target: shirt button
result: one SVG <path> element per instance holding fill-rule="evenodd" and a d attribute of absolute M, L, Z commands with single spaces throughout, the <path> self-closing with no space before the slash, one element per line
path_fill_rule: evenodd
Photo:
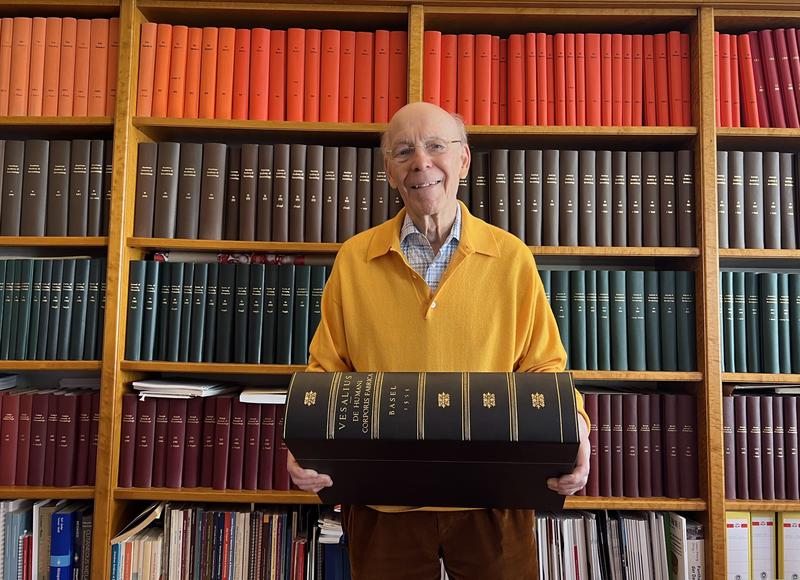
<path fill-rule="evenodd" d="M 431 309 L 435 309 L 437 306 L 436 302 L 434 301 L 432 301 L 431 306 L 430 304 Z"/>

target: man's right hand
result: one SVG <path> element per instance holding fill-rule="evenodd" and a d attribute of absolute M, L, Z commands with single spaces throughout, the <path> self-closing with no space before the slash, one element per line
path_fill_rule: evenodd
<path fill-rule="evenodd" d="M 301 490 L 317 493 L 323 488 L 333 486 L 332 478 L 325 474 L 320 474 L 314 470 L 302 468 L 289 451 L 287 463 L 288 471 L 294 484 Z"/>

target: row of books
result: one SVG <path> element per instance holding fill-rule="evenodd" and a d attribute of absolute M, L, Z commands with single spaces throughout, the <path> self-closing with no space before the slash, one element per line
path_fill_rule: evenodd
<path fill-rule="evenodd" d="M 720 336 L 723 372 L 777 373 L 800 372 L 800 274 L 795 273 L 722 271 L 720 303 L 721 329 Z"/>
<path fill-rule="evenodd" d="M 97 360 L 101 355 L 106 291 L 106 259 L 71 258 L 16 258 L 0 260 L 0 360 Z"/>
<path fill-rule="evenodd" d="M 795 211 L 797 194 L 795 180 L 798 169 L 798 155 L 789 152 L 731 151 L 717 151 L 718 237 L 720 248 L 794 249 L 798 247 L 798 226 Z"/>
<path fill-rule="evenodd" d="M 651 393 L 638 394 L 632 393 L 597 392 L 582 389 L 586 410 L 591 421 L 590 441 L 592 450 L 589 477 L 584 495 L 599 497 L 651 497 L 694 498 L 699 496 L 698 472 L 696 452 L 697 440 L 697 419 L 695 398 L 691 395 L 678 395 Z"/>
<path fill-rule="evenodd" d="M 386 122 L 407 100 L 408 35 L 406 31 L 351 31 L 292 28 L 280 30 L 262 28 L 194 27 L 148 22 L 142 24 L 139 57 L 137 112 L 138 116 L 298 121 L 347 122 Z"/>
<path fill-rule="evenodd" d="M 194 397 L 189 399 L 149 398 L 137 401 L 136 394 L 125 394 L 123 400 L 118 487 L 155 487 L 184 488 L 203 487 L 216 489 L 287 490 L 291 487 L 286 466 L 287 449 L 283 441 L 283 405 L 241 403 L 237 396 Z"/>
<path fill-rule="evenodd" d="M 320 321 L 322 289 L 327 276 L 325 267 L 289 264 L 277 265 L 254 264 L 133 261 L 130 266 L 126 344 L 126 360 L 163 360 L 193 362 L 228 362 L 262 364 L 307 364 L 309 343 Z"/>
<path fill-rule="evenodd" d="M 107 236 L 112 185 L 112 170 L 113 148 L 111 141 L 81 139 L 69 140 L 0 140 L 0 195 L 0 236 Z"/>
<path fill-rule="evenodd" d="M 762 512 L 728 511 L 726 515 L 726 556 L 728 577 L 745 579 L 774 578 L 791 578 L 800 577 L 800 560 L 797 556 L 800 545 L 800 512 Z"/>
<path fill-rule="evenodd" d="M 0 116 L 113 116 L 115 107 L 119 43 L 119 18 L 76 19 L 71 17 L 5 17 L 0 23 Z"/>
<path fill-rule="evenodd" d="M 725 460 L 725 489 L 727 499 L 775 500 L 779 499 L 800 500 L 800 491 L 798 487 L 798 463 L 797 400 L 796 396 L 764 394 L 759 393 L 751 395 L 739 395 L 723 398 L 723 425 Z"/>
<path fill-rule="evenodd" d="M 567 368 L 575 370 L 694 371 L 696 366 L 695 305 L 695 273 L 689 271 L 550 270 L 540 268 L 539 272 L 559 329 L 560 336 L 568 356 Z"/>
<path fill-rule="evenodd" d="M 41 501 L 15 500 L 0 502 L 0 578 L 29 580 L 60 579 L 90 580 L 93 526 L 92 504 L 72 501 L 46 499 Z"/>
<path fill-rule="evenodd" d="M 692 124 L 691 112 L 690 35 L 674 31 L 658 34 L 539 33 L 513 34 L 504 39 L 490 34 L 443 34 L 437 31 L 425 31 L 424 36 L 423 99 L 460 114 L 467 124 L 630 126 L 683 126 Z"/>
<path fill-rule="evenodd" d="M 580 578 L 623 580 L 641 580 L 677 578 L 686 580 L 705 578 L 707 573 L 704 557 L 704 530 L 701 524 L 674 512 L 565 512 L 556 513 L 537 513 L 535 529 L 540 580 L 569 580 Z"/>
<path fill-rule="evenodd" d="M 715 94 L 717 127 L 757 127 L 800 128 L 800 120 L 797 88 L 800 81 L 799 45 L 798 31 L 793 28 L 753 30 L 744 34 L 722 34 L 715 31 Z"/>

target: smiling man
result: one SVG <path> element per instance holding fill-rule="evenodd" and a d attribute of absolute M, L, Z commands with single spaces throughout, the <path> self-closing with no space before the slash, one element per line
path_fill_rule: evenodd
<path fill-rule="evenodd" d="M 382 141 L 388 180 L 404 199 L 405 209 L 389 221 L 354 237 L 342 245 L 322 297 L 322 319 L 311 344 L 308 371 L 439 371 L 550 372 L 564 370 L 566 355 L 530 250 L 517 238 L 472 216 L 456 197 L 459 179 L 467 175 L 471 157 L 463 122 L 429 103 L 412 103 L 396 112 Z M 458 510 L 431 507 L 345 506 L 342 520 L 348 536 L 352 574 L 355 580 L 439 579 L 441 557 L 452 580 L 477 579 L 517 580 L 537 577 L 532 511 L 492 509 Z M 575 470 L 547 484 L 561 494 L 573 494 L 585 485 L 589 467 L 588 421 L 579 395 L 581 442 Z M 314 492 L 332 484 L 330 476 L 300 467 L 290 455 L 288 469 L 296 486 Z"/>

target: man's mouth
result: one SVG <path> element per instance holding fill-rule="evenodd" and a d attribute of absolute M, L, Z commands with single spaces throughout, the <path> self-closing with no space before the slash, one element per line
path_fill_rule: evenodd
<path fill-rule="evenodd" d="M 442 178 L 437 180 L 429 181 L 427 182 L 414 185 L 411 186 L 411 189 L 417 190 L 432 186 L 437 185 L 442 182 Z"/>

